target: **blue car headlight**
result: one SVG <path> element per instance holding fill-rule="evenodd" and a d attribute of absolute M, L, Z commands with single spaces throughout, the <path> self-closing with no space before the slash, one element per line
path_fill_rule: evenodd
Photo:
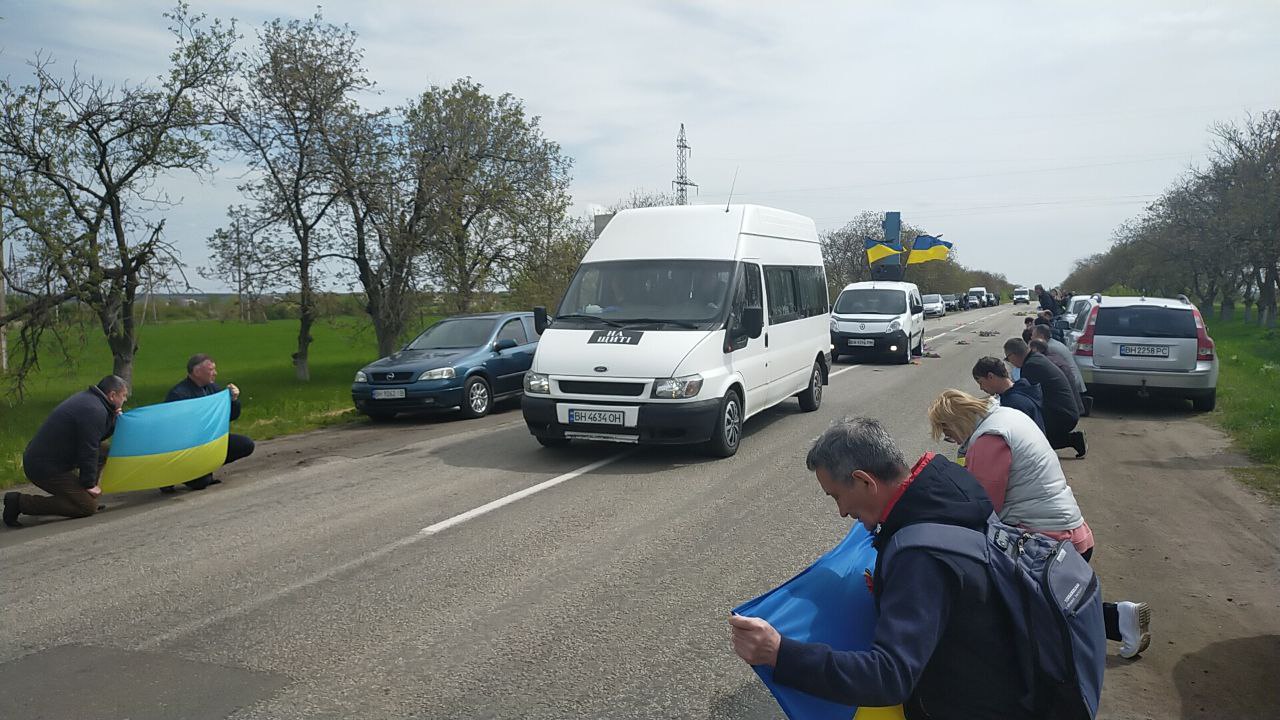
<path fill-rule="evenodd" d="M 368 382 L 367 377 L 364 371 L 361 370 L 356 372 L 353 382 L 358 383 L 364 383 Z"/>
<path fill-rule="evenodd" d="M 418 379 L 420 381 L 447 379 L 452 379 L 456 377 L 456 370 L 452 367 L 445 367 L 430 370 L 423 372 Z"/>

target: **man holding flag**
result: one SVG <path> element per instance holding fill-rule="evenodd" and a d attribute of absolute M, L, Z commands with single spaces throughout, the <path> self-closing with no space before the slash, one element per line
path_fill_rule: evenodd
<path fill-rule="evenodd" d="M 773 681 L 847 706 L 878 707 L 902 704 L 905 718 L 1028 720 L 1035 716 L 1023 702 L 1030 694 L 1009 639 L 1013 632 L 1009 609 L 1002 603 L 984 564 L 958 555 L 942 556 L 927 548 L 905 547 L 887 568 L 879 560 L 867 583 L 879 606 L 872 647 L 862 651 L 841 651 L 824 644 L 800 642 L 783 637 L 764 619 L 735 615 L 730 618 L 734 651 L 749 664 L 771 666 Z M 805 462 L 842 517 L 853 517 L 875 534 L 874 547 L 882 552 L 900 528 L 922 522 L 954 525 L 985 532 L 993 508 L 983 489 L 966 470 L 928 452 L 910 468 L 886 429 L 876 420 L 860 418 L 838 422 L 817 439 Z"/>
<path fill-rule="evenodd" d="M 187 364 L 187 377 L 172 388 L 166 396 L 165 402 L 170 402 L 207 397 L 216 394 L 222 390 L 215 381 L 217 376 L 216 362 L 208 354 L 198 353 L 189 358 Z M 247 457 L 254 452 L 255 445 L 252 439 L 244 435 L 228 433 L 225 465 Z M 236 385 L 228 384 L 226 388 L 231 395 L 230 420 L 234 421 L 239 417 L 241 410 L 239 399 L 240 391 Z M 215 479 L 211 473 L 183 483 L 192 490 L 201 490 L 222 481 Z M 174 493 L 173 486 L 160 487 L 162 493 Z"/>

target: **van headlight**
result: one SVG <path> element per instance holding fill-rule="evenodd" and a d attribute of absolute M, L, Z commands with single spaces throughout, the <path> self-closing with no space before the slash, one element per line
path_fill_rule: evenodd
<path fill-rule="evenodd" d="M 834 318 L 832 318 L 829 324 L 830 330 L 834 332 L 839 330 L 839 322 Z"/>
<path fill-rule="evenodd" d="M 548 375 L 530 371 L 525 374 L 524 381 L 524 388 L 527 393 L 532 394 L 550 394 L 550 381 Z"/>
<path fill-rule="evenodd" d="M 668 399 L 678 399 L 694 397 L 699 393 L 703 384 L 703 378 L 697 374 L 682 377 L 668 378 L 659 378 L 655 380 L 651 396 L 655 398 Z"/>
<path fill-rule="evenodd" d="M 356 372 L 353 382 L 358 383 L 365 383 L 368 381 L 365 373 L 361 370 Z"/>
<path fill-rule="evenodd" d="M 889 324 L 888 328 L 888 332 L 894 332 L 898 331 L 902 329 L 902 324 L 899 319 L 895 319 Z"/>
<path fill-rule="evenodd" d="M 417 380 L 422 381 L 431 380 L 452 379 L 456 377 L 456 370 L 452 367 L 445 367 L 429 370 L 422 373 Z"/>

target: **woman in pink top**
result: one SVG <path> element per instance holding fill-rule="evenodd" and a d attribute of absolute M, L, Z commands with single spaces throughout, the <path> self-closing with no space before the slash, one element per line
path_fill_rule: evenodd
<path fill-rule="evenodd" d="M 1042 432 L 1027 415 L 1017 410 L 1002 407 L 992 398 L 978 398 L 958 390 L 949 389 L 940 394 L 928 411 L 933 437 L 960 444 L 960 458 L 966 468 L 986 490 L 997 514 L 1004 522 L 1059 540 L 1070 540 L 1086 561 L 1092 557 L 1094 538 L 1068 485 L 1057 456 Z M 1149 606 L 1145 603 L 1105 603 L 1104 610 L 1108 637 L 1122 642 L 1121 656 L 1129 658 L 1136 656 L 1149 646 Z"/>

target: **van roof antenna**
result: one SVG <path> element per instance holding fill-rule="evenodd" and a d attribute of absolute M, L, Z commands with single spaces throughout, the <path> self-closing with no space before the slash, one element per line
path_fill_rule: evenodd
<path fill-rule="evenodd" d="M 731 182 L 731 187 L 728 199 L 726 203 L 726 207 L 725 211 L 727 214 L 730 210 L 730 206 L 735 186 L 736 186 L 736 179 L 740 166 L 735 167 L 735 172 L 733 178 Z"/>

